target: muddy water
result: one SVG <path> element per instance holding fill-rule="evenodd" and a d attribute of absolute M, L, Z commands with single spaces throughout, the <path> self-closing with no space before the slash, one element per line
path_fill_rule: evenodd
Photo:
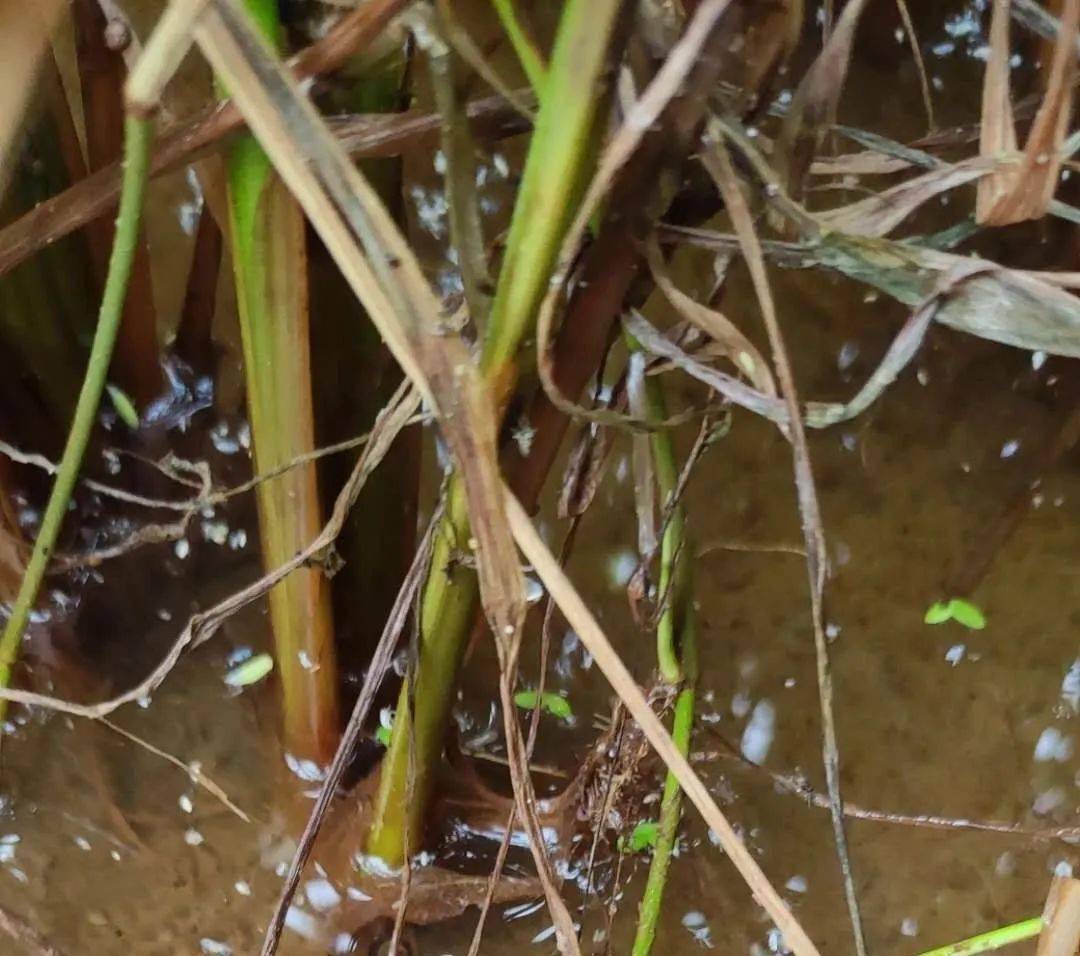
<path fill-rule="evenodd" d="M 935 329 L 912 368 L 861 419 L 810 438 L 833 570 L 827 608 L 846 799 L 858 806 L 888 813 L 1016 823 L 1033 830 L 1075 824 L 1080 803 L 1078 610 L 1074 602 L 1080 476 L 1070 455 L 1032 486 L 1039 449 L 1059 423 L 1072 366 Z M 245 823 L 179 768 L 102 726 L 34 713 L 5 738 L 0 789 L 0 904 L 35 924 L 70 954 L 254 953 L 278 888 L 293 836 L 274 794 L 283 759 L 275 739 L 271 684 L 231 692 L 222 680 L 231 662 L 268 644 L 264 608 L 231 620 L 214 640 L 186 657 L 152 700 L 119 713 L 117 724 L 208 775 L 252 820 Z M 705 457 L 688 489 L 701 623 L 701 719 L 694 743 L 699 770 L 824 953 L 851 951 L 827 813 L 726 755 L 725 741 L 770 772 L 800 777 L 822 791 L 817 693 L 805 574 L 800 558 L 775 547 L 800 544 L 788 449 L 773 428 L 740 413 L 729 434 Z M 1039 913 L 1051 874 L 1080 868 L 1080 851 L 1060 840 L 855 819 L 848 834 L 871 949 L 878 954 L 907 954 Z M 187 541 L 109 570 L 96 613 L 80 624 L 121 685 L 148 669 L 188 614 L 258 573 L 250 508 L 204 518 Z M 894 305 L 827 277 L 776 273 L 776 292 L 804 396 L 834 400 L 853 393 L 883 352 L 904 314 Z M 657 953 L 765 953 L 778 946 L 771 927 L 696 817 L 689 814 L 672 871 Z M 569 569 L 631 666 L 644 680 L 650 672 L 653 642 L 634 625 L 623 593 L 636 542 L 628 448 L 620 442 Z M 841 119 L 901 138 L 923 132 L 917 85 L 904 49 L 886 29 L 866 38 Z M 977 5 L 950 5 L 919 20 L 943 125 L 976 117 L 981 38 Z M 572 634 L 559 626 L 550 682 L 569 696 L 576 719 L 545 723 L 537 760 L 574 768 L 608 709 L 608 689 Z M 1027 487 L 1032 507 L 973 596 L 989 620 L 985 631 L 923 624 L 923 614 L 1009 502 Z M 334 944 L 333 910 L 344 892 L 313 873 L 296 903 L 282 952 L 321 953 Z M 492 918 L 485 953 L 553 951 L 543 907 L 517 907 Z M 627 952 L 645 863 L 628 859 L 609 941 L 594 900 L 582 938 L 597 951 Z M 481 650 L 459 710 L 465 740 L 493 752 L 491 661 Z M 237 424 L 206 410 L 192 424 L 213 436 L 215 472 L 242 469 Z M 421 953 L 464 953 L 474 921 L 469 915 L 415 933 Z M 1035 228 L 993 251 L 1034 265 L 1063 265 L 1049 234 Z M 745 277 L 736 269 L 725 308 L 752 333 L 757 326 Z M 924 221 L 939 227 L 967 212 L 970 196 L 959 196 Z M 706 285 L 709 262 L 688 257 L 679 270 Z M 694 402 L 701 394 L 672 382 L 677 401 Z"/>

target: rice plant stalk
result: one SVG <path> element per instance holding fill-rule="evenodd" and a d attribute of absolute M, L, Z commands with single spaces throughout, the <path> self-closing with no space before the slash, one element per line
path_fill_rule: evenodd
<path fill-rule="evenodd" d="M 661 680 L 672 686 L 678 686 L 672 728 L 672 738 L 681 755 L 688 755 L 694 717 L 697 670 L 696 617 L 693 598 L 691 554 L 687 545 L 684 508 L 674 498 L 678 491 L 679 475 L 670 429 L 660 428 L 651 432 L 650 439 L 656 481 L 667 519 L 661 542 L 658 593 L 662 611 L 657 626 L 657 657 Z M 682 793 L 676 777 L 668 771 L 662 795 L 657 837 L 641 904 L 632 952 L 634 956 L 646 956 L 651 951 L 662 906 L 663 896 L 681 815 Z M 644 385 L 646 418 L 653 422 L 665 421 L 669 415 L 661 381 L 646 375 Z M 637 343 L 627 335 L 630 349 L 638 348 Z"/>
<path fill-rule="evenodd" d="M 499 415 L 503 413 L 518 378 L 517 352 L 525 335 L 534 327 L 537 310 L 550 280 L 563 236 L 571 219 L 593 157 L 593 142 L 606 92 L 603 77 L 607 64 L 610 39 L 621 4 L 616 0 L 569 0 L 561 16 L 541 106 L 529 150 L 482 346 L 480 366 Z M 460 658 L 476 608 L 477 580 L 468 563 L 470 531 L 463 484 L 451 478 L 444 516 L 436 533 L 430 570 L 421 599 L 420 650 L 413 677 L 402 686 L 388 752 L 383 763 L 367 850 L 391 866 L 400 866 L 407 852 L 419 847 L 420 830 L 430 795 L 431 776 L 444 739 Z M 415 749 L 415 779 L 409 788 L 410 739 Z"/>
<path fill-rule="evenodd" d="M 90 437 L 106 381 L 119 327 L 133 261 L 139 241 L 139 228 L 153 131 L 150 120 L 129 116 L 125 122 L 125 152 L 122 189 L 114 243 L 86 374 L 79 394 L 65 447 L 25 574 L 0 641 L 0 687 L 9 687 L 12 668 L 17 659 L 23 634 L 31 611 L 36 601 L 48 562 L 53 553 Z M 6 712 L 6 702 L 0 701 L 0 720 Z"/>
<path fill-rule="evenodd" d="M 304 216 L 254 137 L 244 134 L 228 150 L 227 165 L 231 243 L 256 472 L 274 469 L 315 448 L 311 385 L 306 238 Z M 334 754 L 339 731 L 338 693 L 329 582 L 320 568 L 303 568 L 288 576 L 270 592 L 269 600 L 283 710 L 283 742 L 288 754 L 325 764 Z M 293 469 L 272 482 L 260 483 L 257 494 L 263 561 L 267 568 L 277 567 L 292 557 L 320 532 L 321 517 L 315 465 Z M 264 34 L 277 46 L 281 30 L 275 0 L 245 0 L 246 10 Z"/>

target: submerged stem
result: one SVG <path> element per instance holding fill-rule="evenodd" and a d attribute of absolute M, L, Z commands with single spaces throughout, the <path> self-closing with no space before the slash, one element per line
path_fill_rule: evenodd
<path fill-rule="evenodd" d="M 661 679 L 672 685 L 682 684 L 676 699 L 671 738 L 682 755 L 688 754 L 693 726 L 697 669 L 696 622 L 692 591 L 692 551 L 687 547 L 684 509 L 678 501 L 679 475 L 670 429 L 656 429 L 649 435 L 655 472 L 666 519 L 661 545 L 659 592 L 662 610 L 657 626 L 657 655 Z M 661 911 L 663 895 L 681 816 L 682 792 L 675 776 L 669 771 L 666 777 L 662 796 L 657 839 L 641 904 L 632 952 L 634 956 L 647 956 L 652 948 Z M 656 377 L 645 376 L 644 387 L 646 418 L 653 422 L 667 420 L 668 412 L 662 385 Z M 627 343 L 631 350 L 640 349 L 638 343 L 627 333 Z"/>
<path fill-rule="evenodd" d="M 537 311 L 548 286 L 566 229 L 573 216 L 585 180 L 606 93 L 604 78 L 613 28 L 622 5 L 618 0 L 569 0 L 560 21 L 544 96 L 529 151 L 482 347 L 480 368 L 498 416 L 502 416 L 518 378 L 517 355 L 522 340 L 535 325 Z M 420 646 L 413 678 L 407 679 L 401 690 L 389 749 L 384 759 L 367 850 L 390 865 L 401 866 L 407 850 L 415 850 L 430 791 L 430 773 L 440 753 L 465 638 L 474 618 L 478 588 L 475 572 L 461 559 L 470 556 L 471 533 L 464 487 L 457 475 L 450 480 L 446 512 L 436 533 L 434 552 L 421 603 Z M 411 790 L 408 785 L 410 740 L 415 742 L 416 775 Z"/>
<path fill-rule="evenodd" d="M 0 641 L 0 688 L 9 686 L 12 667 L 18 657 L 20 642 L 32 608 L 36 601 L 49 559 L 54 550 L 91 434 L 106 381 L 119 327 L 135 254 L 139 240 L 139 224 L 147 175 L 153 128 L 148 119 L 129 116 L 125 121 L 125 153 L 120 204 L 114 241 L 96 329 L 87 368 L 56 477 L 27 568 L 9 618 Z M 0 717 L 6 712 L 6 701 L 0 701 Z"/>

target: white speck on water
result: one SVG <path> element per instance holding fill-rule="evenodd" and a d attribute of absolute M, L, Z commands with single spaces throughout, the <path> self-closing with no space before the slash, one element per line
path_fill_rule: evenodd
<path fill-rule="evenodd" d="M 767 942 L 768 950 L 773 953 L 784 954 L 791 952 L 786 945 L 782 932 L 778 927 L 773 927 L 768 931 L 767 938 Z"/>
<path fill-rule="evenodd" d="M 341 956 L 354 952 L 355 941 L 351 933 L 343 932 L 335 936 L 333 945 L 335 954 L 341 954 Z"/>
<path fill-rule="evenodd" d="M 325 879 L 312 879 L 305 884 L 305 894 L 309 903 L 317 912 L 324 913 L 333 909 L 339 905 L 342 899 L 340 894 L 330 881 Z"/>
<path fill-rule="evenodd" d="M 251 430 L 249 422 L 242 422 L 238 430 L 237 435 L 239 440 L 240 446 L 246 450 L 250 450 L 251 444 Z"/>
<path fill-rule="evenodd" d="M 806 893 L 808 888 L 808 882 L 806 877 L 802 875 L 794 875 L 788 879 L 784 887 L 791 892 L 796 893 Z"/>
<path fill-rule="evenodd" d="M 711 932 L 704 914 L 699 911 L 689 911 L 683 915 L 681 922 L 699 944 L 706 948 L 713 949 L 713 943 L 711 937 Z"/>
<path fill-rule="evenodd" d="M 783 686 L 787 689 L 791 689 L 797 686 L 797 679 L 794 677 L 787 677 L 784 681 Z"/>
<path fill-rule="evenodd" d="M 294 774 L 302 780 L 309 782 L 321 782 L 325 776 L 325 770 L 312 760 L 299 758 L 287 752 L 284 758 L 287 766 Z"/>
<path fill-rule="evenodd" d="M 121 854 L 116 850 L 114 849 L 109 851 L 110 858 L 116 862 L 121 862 Z"/>
<path fill-rule="evenodd" d="M 928 370 L 921 366 L 916 373 L 916 378 L 920 385 L 924 387 L 928 385 L 930 380 L 930 376 Z"/>
<path fill-rule="evenodd" d="M 0 864 L 7 864 L 14 860 L 16 851 L 16 846 L 19 841 L 18 835 L 13 834 L 3 837 L 4 842 L 0 842 Z"/>
<path fill-rule="evenodd" d="M 346 895 L 352 900 L 361 902 L 370 901 L 372 897 L 359 888 L 351 886 L 346 889 Z"/>
<path fill-rule="evenodd" d="M 239 451 L 240 445 L 239 440 L 231 436 L 228 423 L 222 420 L 212 428 L 210 432 L 211 441 L 217 451 L 222 454 L 227 455 L 231 455 L 235 454 Z"/>
<path fill-rule="evenodd" d="M 764 763 L 772 744 L 775 734 L 776 714 L 774 705 L 766 698 L 756 704 L 741 739 L 740 748 L 742 755 L 749 761 L 756 764 Z"/>
<path fill-rule="evenodd" d="M 290 906 L 285 917 L 285 926 L 289 929 L 308 940 L 313 941 L 317 940 L 320 934 L 318 923 L 314 916 L 295 906 Z"/>
<path fill-rule="evenodd" d="M 954 667 L 958 665 L 964 658 L 966 653 L 966 645 L 962 644 L 955 644 L 948 649 L 945 654 L 945 660 Z"/>
<path fill-rule="evenodd" d="M 833 641 L 839 636 L 842 630 L 841 626 L 832 622 L 828 622 L 825 627 L 825 633 L 828 640 Z"/>
<path fill-rule="evenodd" d="M 748 693 L 744 691 L 739 691 L 733 695 L 730 707 L 733 716 L 740 719 L 748 715 L 751 708 L 751 699 Z"/>
<path fill-rule="evenodd" d="M 1012 851 L 1004 851 L 997 859 L 995 863 L 995 873 L 999 878 L 1006 878 L 1012 876 L 1016 871 L 1017 867 L 1017 863 L 1015 855 Z"/>
<path fill-rule="evenodd" d="M 168 622 L 172 620 L 172 613 L 168 609 L 164 608 L 159 608 L 157 612 L 157 616 L 160 620 L 164 622 Z"/>
<path fill-rule="evenodd" d="M 530 575 L 526 575 L 524 579 L 525 585 L 525 596 L 527 604 L 533 605 L 539 602 L 542 598 L 544 594 L 544 587 L 537 579 Z"/>
<path fill-rule="evenodd" d="M 492 156 L 492 162 L 496 171 L 501 178 L 505 179 L 509 176 L 510 170 L 508 161 L 505 155 L 501 153 L 494 153 Z"/>
<path fill-rule="evenodd" d="M 252 890 L 250 884 L 243 880 L 239 880 L 234 883 L 234 888 L 237 893 L 242 896 L 249 897 L 252 895 Z"/>
<path fill-rule="evenodd" d="M 447 166 L 447 162 L 445 154 L 442 150 L 437 150 L 434 155 L 433 160 L 433 167 L 435 172 L 440 175 L 446 174 Z"/>
<path fill-rule="evenodd" d="M 1032 810 L 1036 815 L 1043 816 L 1049 814 L 1061 806 L 1065 803 L 1066 796 L 1062 787 L 1052 787 L 1037 795 L 1032 805 Z"/>
<path fill-rule="evenodd" d="M 895 40 L 898 44 L 903 44 L 905 40 L 905 35 L 904 31 L 901 27 L 897 27 L 894 32 L 894 36 Z"/>
<path fill-rule="evenodd" d="M 841 437 L 841 444 L 844 449 L 849 452 L 853 452 L 857 447 L 857 435 L 851 432 L 844 432 Z"/>
<path fill-rule="evenodd" d="M 193 828 L 188 828 L 184 834 L 184 841 L 187 845 L 195 847 L 203 844 L 205 840 L 202 834 L 197 830 Z"/>
<path fill-rule="evenodd" d="M 919 928 L 918 920 L 912 917 L 907 917 L 901 922 L 900 929 L 901 936 L 910 937 L 918 936 Z"/>
<path fill-rule="evenodd" d="M 232 950 L 230 946 L 225 943 L 218 941 L 208 937 L 204 937 L 200 941 L 201 952 L 207 956 L 231 956 Z"/>
<path fill-rule="evenodd" d="M 838 369 L 842 372 L 847 371 L 854 363 L 858 358 L 860 351 L 858 343 L 853 340 L 848 340 L 843 343 L 837 355 L 837 363 Z"/>
<path fill-rule="evenodd" d="M 1044 365 L 1048 357 L 1046 352 L 1041 350 L 1032 352 L 1031 359 L 1032 368 L 1037 371 Z"/>
<path fill-rule="evenodd" d="M 1034 751 L 1034 761 L 1039 762 L 1054 762 L 1063 763 L 1068 761 L 1073 753 L 1073 745 L 1072 738 L 1064 735 L 1055 727 L 1050 726 L 1044 729 L 1037 740 Z"/>
<path fill-rule="evenodd" d="M 614 587 L 625 587 L 638 565 L 638 558 L 631 550 L 625 550 L 614 553 L 608 560 L 608 577 Z"/>
<path fill-rule="evenodd" d="M 306 650 L 300 650 L 297 655 L 299 663 L 303 669 L 310 672 L 314 672 L 317 668 L 317 667 Z"/>
<path fill-rule="evenodd" d="M 230 534 L 227 542 L 230 549 L 235 551 L 243 549 L 247 543 L 247 532 L 243 529 L 237 529 Z"/>
<path fill-rule="evenodd" d="M 188 794 L 182 794 L 177 801 L 180 808 L 184 813 L 189 814 L 193 813 L 193 802 L 191 798 Z"/>
<path fill-rule="evenodd" d="M 229 533 L 229 527 L 227 523 L 222 521 L 204 521 L 201 524 L 201 530 L 203 538 L 208 541 L 219 546 L 224 545 L 228 539 Z"/>
<path fill-rule="evenodd" d="M 1071 878 L 1073 875 L 1073 866 L 1068 860 L 1060 860 L 1053 866 L 1053 875 L 1063 878 Z"/>
<path fill-rule="evenodd" d="M 84 837 L 80 835 L 74 837 L 74 842 L 79 848 L 85 852 L 89 852 L 91 849 L 91 843 Z"/>
<path fill-rule="evenodd" d="M 175 554 L 178 559 L 183 560 L 189 556 L 190 552 L 190 544 L 186 538 L 182 538 L 176 542 L 173 549 Z"/>
<path fill-rule="evenodd" d="M 1063 679 L 1061 686 L 1061 697 L 1064 704 L 1074 713 L 1080 713 L 1080 658 L 1077 658 L 1070 666 Z"/>
<path fill-rule="evenodd" d="M 1020 441 L 1015 439 L 1007 441 L 1003 444 L 1000 453 L 1000 457 L 1003 459 L 1007 459 L 1012 457 L 1016 454 L 1020 447 Z"/>

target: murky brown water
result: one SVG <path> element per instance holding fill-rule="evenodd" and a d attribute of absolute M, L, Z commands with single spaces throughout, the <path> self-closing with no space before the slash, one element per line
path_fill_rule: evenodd
<path fill-rule="evenodd" d="M 1050 378 L 1075 376 L 1074 367 L 934 328 L 917 361 L 866 415 L 810 439 L 833 565 L 828 607 L 845 795 L 856 806 L 895 813 L 1012 822 L 1031 828 L 1071 825 L 1080 809 L 1080 765 L 1075 747 L 1080 707 L 1079 610 L 1074 606 L 1080 475 L 1069 455 L 1031 491 L 1033 507 L 974 595 L 990 622 L 982 632 L 922 623 L 926 607 L 1012 496 L 1030 480 L 1039 449 L 1060 418 Z M 179 769 L 99 725 L 34 714 L 4 741 L 0 804 L 0 902 L 42 929 L 70 954 L 255 953 L 293 843 L 273 794 L 283 760 L 273 734 L 273 688 L 266 683 L 235 694 L 221 680 L 235 654 L 267 645 L 265 614 L 258 609 L 232 619 L 212 642 L 186 657 L 150 703 L 120 712 L 117 723 L 211 776 L 253 820 L 244 824 Z M 766 775 L 719 755 L 721 736 L 773 772 L 804 776 L 822 791 L 817 693 L 804 566 L 796 555 L 729 548 L 800 543 L 788 448 L 773 427 L 739 413 L 729 436 L 708 453 L 689 487 L 687 503 L 696 548 L 702 666 L 697 767 L 824 953 L 849 952 L 850 942 L 827 812 L 779 789 Z M 871 948 L 875 954 L 908 954 L 1039 913 L 1052 874 L 1080 867 L 1080 851 L 1061 841 L 856 820 L 850 824 L 851 852 Z M 185 547 L 164 549 L 108 570 L 119 607 L 80 625 L 113 660 L 120 685 L 146 670 L 188 614 L 258 573 L 250 508 L 206 519 Z M 813 275 L 776 273 L 776 292 L 804 397 L 835 398 L 852 393 L 880 357 L 904 312 L 852 285 Z M 765 953 L 775 946 L 769 923 L 692 812 L 671 874 L 657 953 Z M 636 543 L 628 448 L 623 440 L 583 529 L 569 571 L 634 670 L 647 677 L 654 645 L 634 624 L 623 594 Z M 844 103 L 842 120 L 900 138 L 923 131 L 917 88 L 905 49 L 887 35 L 866 38 Z M 977 116 L 980 36 L 976 0 L 921 18 L 942 125 Z M 608 713 L 608 689 L 571 634 L 559 627 L 550 682 L 567 693 L 577 715 L 573 725 L 545 722 L 537 760 L 573 768 L 593 736 L 591 715 Z M 298 898 L 282 952 L 322 954 L 333 941 L 334 888 L 315 875 Z M 552 952 L 543 906 L 493 917 L 485 953 Z M 465 952 L 474 920 L 468 916 L 415 933 L 420 953 Z M 624 864 L 630 874 L 613 927 L 612 952 L 629 951 L 644 859 Z M 475 680 L 461 702 L 462 721 L 475 738 L 490 722 L 494 686 Z M 998 252 L 1046 266 L 1061 264 L 1060 253 L 1034 228 Z M 755 329 L 748 284 L 737 269 L 726 305 L 731 317 Z M 216 470 L 243 459 L 232 424 L 217 436 Z M 967 209 L 967 194 L 927 220 L 942 226 Z M 582 938 L 602 951 L 595 900 Z M 708 273 L 706 259 L 681 264 L 687 276 Z M 218 425 L 209 409 L 194 420 L 206 432 Z M 471 674 L 494 673 L 482 651 Z"/>

